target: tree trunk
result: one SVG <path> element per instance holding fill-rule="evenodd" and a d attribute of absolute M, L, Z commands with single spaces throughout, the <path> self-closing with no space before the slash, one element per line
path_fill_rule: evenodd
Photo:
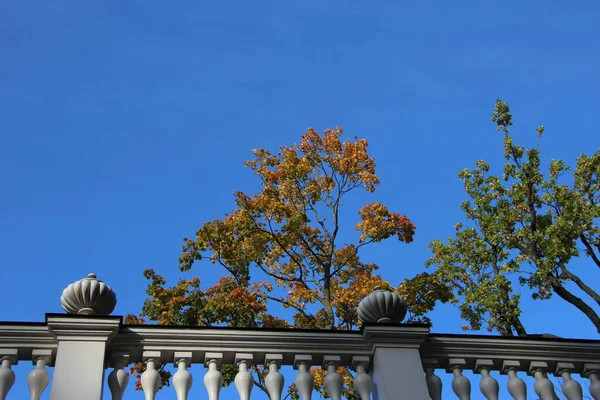
<path fill-rule="evenodd" d="M 326 328 L 330 330 L 334 329 L 335 323 L 335 318 L 331 304 L 331 272 L 330 267 L 326 266 L 324 268 L 323 292 L 324 294 L 324 304 L 323 304 L 329 320 L 329 322 Z"/>
<path fill-rule="evenodd" d="M 513 326 L 518 336 L 527 336 L 527 333 L 525 328 L 522 323 L 518 317 L 515 317 L 513 322 Z"/>
<path fill-rule="evenodd" d="M 576 307 L 587 316 L 596 328 L 600 335 L 600 316 L 588 305 L 581 299 L 570 292 L 561 285 L 556 283 L 552 283 L 552 288 L 557 295 L 566 301 L 570 303 Z"/>
<path fill-rule="evenodd" d="M 567 278 L 571 280 L 583 291 L 589 296 L 600 306 L 600 295 L 590 287 L 583 282 L 579 277 L 572 273 L 563 266 L 562 269 L 564 274 Z"/>

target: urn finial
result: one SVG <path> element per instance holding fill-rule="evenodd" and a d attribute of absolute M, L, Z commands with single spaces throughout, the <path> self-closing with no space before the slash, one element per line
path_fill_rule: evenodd
<path fill-rule="evenodd" d="M 360 301 L 358 308 L 358 316 L 361 322 L 366 323 L 400 323 L 404 318 L 407 312 L 407 306 L 403 298 L 395 293 L 386 290 L 382 290 L 378 285 L 373 292 Z"/>
<path fill-rule="evenodd" d="M 114 309 L 116 305 L 116 296 L 112 289 L 102 281 L 97 279 L 96 274 L 90 273 L 87 277 L 71 284 L 63 290 L 61 297 L 61 303 L 64 310 L 69 314 L 100 315 L 109 315 Z"/>

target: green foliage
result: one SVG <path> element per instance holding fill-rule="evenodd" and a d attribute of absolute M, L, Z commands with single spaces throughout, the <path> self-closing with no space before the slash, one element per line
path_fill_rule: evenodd
<path fill-rule="evenodd" d="M 498 99 L 492 119 L 503 134 L 505 164 L 501 176 L 490 173 L 490 165 L 484 161 L 477 161 L 475 170 L 462 170 L 459 175 L 469 199 L 460 206 L 468 222 L 455 224 L 455 235 L 444 242 L 435 239 L 430 245 L 433 255 L 425 264 L 436 269 L 434 274 L 416 277 L 404 283 L 413 296 L 424 296 L 425 286 L 443 283 L 452 291 L 451 295 L 443 291 L 429 292 L 435 296 L 420 312 L 432 309 L 436 300 L 458 303 L 461 315 L 468 323 L 462 328 L 477 330 L 484 328 L 505 335 L 526 335 L 526 330 L 520 319 L 520 296 L 514 293 L 514 282 L 532 289 L 534 299 L 547 299 L 556 294 L 585 315 L 600 333 L 600 319 L 596 310 L 600 302 L 600 296 L 571 270 L 570 262 L 576 257 L 585 256 L 590 270 L 600 273 L 600 231 L 598 224 L 600 217 L 600 149 L 590 156 L 580 155 L 573 170 L 560 160 L 552 160 L 546 173 L 542 171 L 539 149 L 526 149 L 515 144 L 509 130 L 512 120 L 508 104 Z M 545 130 L 542 125 L 536 131 L 540 139 Z"/>

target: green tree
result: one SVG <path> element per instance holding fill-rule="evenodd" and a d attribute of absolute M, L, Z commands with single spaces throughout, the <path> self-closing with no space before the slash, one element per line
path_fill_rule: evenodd
<path fill-rule="evenodd" d="M 364 139 L 340 140 L 342 129 L 338 128 L 319 134 L 311 128 L 303 135 L 299 144 L 281 147 L 277 155 L 263 149 L 254 150 L 254 158 L 245 164 L 259 178 L 262 188 L 257 194 L 235 193 L 236 208 L 228 214 L 202 225 L 193 239 L 184 239 L 183 252 L 180 258 L 180 271 L 187 271 L 203 260 L 221 267 L 225 275 L 213 286 L 201 291 L 199 279 L 181 280 L 175 287 L 166 287 L 164 278 L 151 270 L 143 272 L 150 282 L 141 316 L 160 324 L 181 325 L 223 325 L 235 327 L 284 327 L 322 329 L 353 329 L 359 324 L 356 312 L 358 302 L 378 286 L 391 289 L 391 285 L 376 273 L 378 265 L 361 261 L 359 254 L 363 247 L 393 237 L 406 244 L 414 239 L 415 227 L 407 217 L 391 211 L 379 202 L 367 204 L 358 210 L 358 222 L 354 227 L 357 232 L 354 243 L 342 243 L 340 237 L 348 238 L 347 216 L 342 216 L 343 202 L 352 194 L 373 193 L 379 183 L 374 160 L 367 153 L 368 142 Z M 264 370 L 255 368 L 255 384 L 264 390 Z M 347 383 L 345 396 L 353 398 L 349 371 L 342 371 Z M 289 320 L 274 315 L 283 308 L 293 311 Z M 322 371 L 314 369 L 316 385 L 322 384 Z M 139 323 L 144 321 L 131 315 L 128 322 Z"/>
<path fill-rule="evenodd" d="M 552 160 L 547 171 L 543 171 L 539 149 L 527 149 L 515 144 L 509 130 L 512 120 L 508 104 L 498 99 L 492 119 L 503 134 L 505 164 L 501 177 L 490 172 L 490 165 L 482 160 L 477 161 L 475 170 L 462 170 L 459 175 L 469 199 L 461 205 L 467 221 L 455 224 L 455 236 L 444 242 L 436 240 L 429 245 L 434 255 L 425 263 L 436 271 L 431 274 L 425 273 L 403 283 L 404 290 L 414 296 L 422 296 L 429 290 L 428 285 L 441 280 L 452 292 L 452 298 L 437 298 L 458 303 L 462 318 L 468 322 L 464 329 L 478 330 L 483 327 L 504 335 L 526 335 L 527 331 L 520 318 L 520 296 L 513 291 L 514 284 L 519 284 L 532 289 L 533 299 L 547 299 L 555 295 L 566 301 L 587 317 L 600 333 L 600 319 L 597 311 L 600 301 L 598 291 L 587 284 L 575 271 L 572 261 L 579 256 L 584 257 L 586 273 L 598 274 L 600 266 L 600 230 L 598 224 L 600 217 L 600 149 L 590 156 L 580 155 L 573 170 L 560 160 Z M 433 308 L 434 298 L 421 311 Z M 542 137 L 544 126 L 537 128 L 538 137 Z M 592 282 L 597 285 L 599 281 L 597 276 Z"/>

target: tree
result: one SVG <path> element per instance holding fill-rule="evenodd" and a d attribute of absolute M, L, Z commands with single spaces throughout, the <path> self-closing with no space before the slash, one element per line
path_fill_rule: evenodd
<path fill-rule="evenodd" d="M 185 238 L 179 268 L 188 272 L 198 261 L 208 261 L 223 268 L 225 275 L 213 286 L 201 291 L 199 279 L 182 280 L 174 287 L 165 287 L 165 279 L 151 270 L 144 271 L 145 275 L 151 281 L 141 315 L 161 324 L 180 325 L 223 325 L 235 327 L 283 327 L 321 329 L 351 329 L 359 325 L 356 310 L 358 302 L 378 286 L 391 290 L 391 286 L 376 273 L 378 265 L 361 261 L 359 253 L 363 247 L 395 236 L 400 242 L 411 243 L 416 227 L 407 217 L 391 211 L 379 202 L 367 204 L 358 210 L 358 223 L 354 226 L 359 235 L 353 243 L 341 244 L 342 237 L 348 238 L 346 218 L 342 216 L 343 201 L 353 193 L 364 192 L 373 193 L 379 183 L 373 158 L 368 156 L 366 139 L 340 140 L 342 129 L 338 128 L 320 134 L 311 128 L 302 136 L 300 144 L 281 147 L 277 155 L 263 149 L 255 150 L 253 159 L 245 163 L 260 180 L 262 188 L 257 194 L 235 193 L 236 208 L 223 218 L 218 218 L 201 226 L 193 240 Z M 264 390 L 264 370 L 255 368 L 255 384 Z M 286 319 L 273 315 L 279 309 L 291 310 L 290 318 Z M 315 368 L 316 383 L 322 382 L 322 372 Z M 144 322 L 132 315 L 127 321 L 134 323 Z M 349 372 L 342 370 L 347 382 L 351 384 Z M 348 385 L 345 395 L 354 398 Z"/>
<path fill-rule="evenodd" d="M 581 256 L 585 258 L 586 268 L 589 273 L 598 273 L 600 266 L 600 148 L 592 156 L 580 155 L 573 170 L 560 160 L 552 160 L 546 173 L 542 171 L 539 149 L 527 149 L 515 144 L 509 130 L 512 120 L 508 104 L 498 99 L 492 119 L 503 134 L 505 164 L 501 176 L 490 173 L 490 165 L 482 160 L 477 161 L 475 170 L 462 170 L 459 175 L 469 199 L 461 205 L 467 221 L 455 224 L 455 236 L 445 242 L 436 239 L 430 245 L 433 255 L 425 264 L 436 268 L 433 274 L 425 273 L 403 283 L 404 290 L 417 297 L 428 291 L 428 285 L 441 279 L 452 291 L 452 296 L 438 299 L 458 303 L 462 318 L 469 322 L 463 328 L 477 330 L 484 326 L 503 335 L 526 335 L 527 331 L 520 318 L 520 296 L 513 291 L 514 284 L 520 284 L 531 289 L 533 299 L 547 299 L 555 295 L 566 301 L 587 317 L 600 333 L 600 318 L 597 311 L 600 304 L 600 295 L 578 275 L 572 261 Z M 435 303 L 433 298 L 422 311 L 432 308 Z M 543 126 L 536 130 L 540 139 L 544 131 Z"/>

